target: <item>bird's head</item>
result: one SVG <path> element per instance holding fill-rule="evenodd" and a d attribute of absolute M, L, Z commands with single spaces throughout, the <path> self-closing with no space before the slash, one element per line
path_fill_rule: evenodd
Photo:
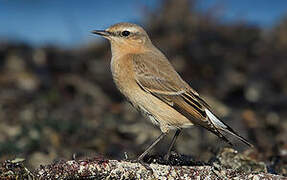
<path fill-rule="evenodd" d="M 110 41 L 112 47 L 112 51 L 118 50 L 119 49 L 122 51 L 140 51 L 152 45 L 148 35 L 143 28 L 135 24 L 129 23 L 119 23 L 111 26 L 105 30 L 96 30 L 92 31 L 93 34 L 97 34 L 102 36 Z"/>

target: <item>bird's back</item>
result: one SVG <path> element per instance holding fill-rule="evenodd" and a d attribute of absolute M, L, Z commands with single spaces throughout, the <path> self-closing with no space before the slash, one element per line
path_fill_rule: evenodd
<path fill-rule="evenodd" d="M 182 115 L 184 120 L 180 120 L 181 124 L 179 127 L 187 127 L 191 124 L 195 124 L 204 127 L 218 136 L 229 142 L 221 133 L 221 131 L 227 132 L 237 137 L 246 144 L 251 145 L 247 141 L 236 133 L 228 126 L 223 122 L 217 118 L 212 111 L 211 107 L 201 98 L 199 94 L 186 83 L 179 75 L 172 66 L 164 55 L 158 50 L 153 50 L 152 53 L 146 53 L 133 55 L 132 61 L 133 63 L 135 74 L 134 74 L 137 84 L 146 92 L 151 94 L 165 103 L 171 108 L 176 111 Z M 185 118 L 190 121 L 185 121 Z M 177 122 L 178 126 L 178 120 L 173 122 Z"/>

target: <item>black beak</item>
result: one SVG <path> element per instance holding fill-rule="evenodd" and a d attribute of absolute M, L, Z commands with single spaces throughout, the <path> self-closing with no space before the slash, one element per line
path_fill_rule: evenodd
<path fill-rule="evenodd" d="M 109 36 L 110 34 L 110 32 L 103 30 L 94 30 L 92 31 L 91 32 L 91 33 L 96 34 L 103 36 Z"/>

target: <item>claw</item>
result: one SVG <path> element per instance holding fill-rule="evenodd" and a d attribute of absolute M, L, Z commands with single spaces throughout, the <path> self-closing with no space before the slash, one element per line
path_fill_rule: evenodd
<path fill-rule="evenodd" d="M 131 160 L 131 159 L 127 161 L 134 163 L 139 163 L 143 166 L 148 170 L 152 172 L 153 174 L 153 170 L 150 166 L 150 164 L 146 163 L 141 159 L 138 158 L 136 159 Z"/>
<path fill-rule="evenodd" d="M 137 163 L 139 163 L 147 169 L 147 170 L 152 172 L 153 174 L 153 170 L 150 166 L 150 164 L 146 163 L 141 160 L 137 159 Z"/>

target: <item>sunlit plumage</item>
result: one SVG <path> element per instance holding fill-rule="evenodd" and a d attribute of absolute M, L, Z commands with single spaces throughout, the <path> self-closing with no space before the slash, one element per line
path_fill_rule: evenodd
<path fill-rule="evenodd" d="M 159 141 L 168 133 L 170 129 L 177 129 L 176 134 L 171 144 L 166 158 L 168 158 L 172 147 L 176 139 L 182 128 L 186 128 L 195 125 L 201 126 L 212 132 L 227 142 L 231 144 L 227 138 L 221 132 L 226 132 L 238 138 L 247 145 L 252 146 L 249 142 L 235 132 L 223 122 L 216 117 L 211 108 L 200 96 L 197 92 L 188 85 L 178 74 L 168 60 L 152 43 L 144 29 L 137 25 L 129 23 L 120 23 L 114 25 L 103 31 L 93 31 L 93 33 L 101 35 L 108 39 L 111 44 L 112 55 L 111 66 L 114 81 L 121 93 L 139 110 L 160 127 L 162 134 L 139 158 L 140 161 L 155 144 Z"/>

